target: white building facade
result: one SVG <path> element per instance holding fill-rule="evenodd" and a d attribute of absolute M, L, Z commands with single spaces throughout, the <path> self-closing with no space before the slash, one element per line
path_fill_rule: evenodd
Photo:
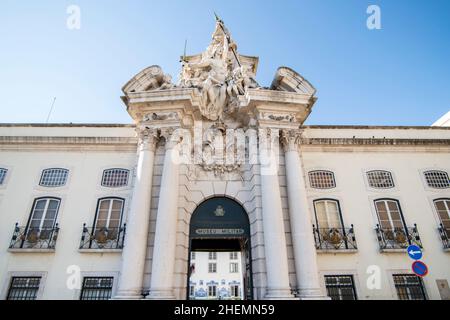
<path fill-rule="evenodd" d="M 140 72 L 124 86 L 122 98 L 133 121 L 131 125 L 64 125 L 0 124 L 0 299 L 190 299 L 192 283 L 204 280 L 203 288 L 213 296 L 207 283 L 218 283 L 215 294 L 217 299 L 224 279 L 231 297 L 231 286 L 239 282 L 239 298 L 247 299 L 449 299 L 450 263 L 450 129 L 446 127 L 307 126 L 303 124 L 317 99 L 315 89 L 295 71 L 285 67 L 279 68 L 270 87 L 262 87 L 254 80 L 259 58 L 241 55 L 223 23 L 218 19 L 211 43 L 203 54 L 183 57 L 180 81 L 175 85 L 159 66 L 152 66 Z M 196 278 L 205 263 L 193 265 L 192 253 L 224 256 L 238 251 L 238 274 L 205 279 Z M 413 275 L 406 248 L 413 244 L 423 248 L 423 260 L 430 268 L 424 279 Z M 228 260 L 219 267 L 230 265 Z"/>

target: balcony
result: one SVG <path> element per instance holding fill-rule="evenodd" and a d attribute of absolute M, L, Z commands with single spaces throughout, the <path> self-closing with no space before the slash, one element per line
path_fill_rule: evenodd
<path fill-rule="evenodd" d="M 438 229 L 443 245 L 444 250 L 449 251 L 450 251 L 450 228 L 445 228 L 443 224 L 441 223 Z"/>
<path fill-rule="evenodd" d="M 54 251 L 59 231 L 58 224 L 51 228 L 46 228 L 24 227 L 18 226 L 18 223 L 16 223 L 11 241 L 9 248 L 10 251 Z"/>
<path fill-rule="evenodd" d="M 354 232 L 354 227 L 352 224 L 350 228 L 316 228 L 313 224 L 313 229 L 316 247 L 316 249 L 321 251 L 346 252 L 357 251 L 357 245 Z"/>
<path fill-rule="evenodd" d="M 382 252 L 397 251 L 401 251 L 407 248 L 408 246 L 413 244 L 423 248 L 416 224 L 414 224 L 414 227 L 402 228 L 382 228 L 378 223 L 376 229 L 377 238 L 379 243 L 381 253 Z"/>
<path fill-rule="evenodd" d="M 126 223 L 122 227 L 108 228 L 104 227 L 98 228 L 90 227 L 86 227 L 86 224 L 83 224 L 83 229 L 79 249 L 83 251 L 115 251 L 123 249 L 126 227 Z"/>

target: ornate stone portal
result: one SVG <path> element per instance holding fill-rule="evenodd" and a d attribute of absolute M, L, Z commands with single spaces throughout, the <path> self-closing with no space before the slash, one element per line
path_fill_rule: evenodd
<path fill-rule="evenodd" d="M 256 284 L 260 291 L 256 298 L 279 299 L 293 298 L 292 292 L 298 290 L 300 298 L 321 298 L 318 280 L 315 251 L 305 191 L 301 160 L 298 149 L 300 129 L 316 101 L 315 90 L 304 78 L 291 69 L 284 67 L 278 69 L 270 87 L 261 87 L 255 80 L 258 63 L 258 57 L 240 55 L 230 33 L 221 20 L 217 19 L 211 42 L 202 54 L 181 57 L 181 71 L 177 84 L 173 84 L 170 77 L 157 66 L 146 68 L 130 80 L 122 89 L 125 94 L 122 98 L 140 134 L 141 146 L 139 150 L 138 178 L 133 195 L 128 224 L 134 227 L 133 247 L 125 245 L 123 253 L 122 270 L 127 270 L 119 282 L 118 297 L 125 298 L 137 297 L 144 267 L 151 196 L 151 184 L 147 181 L 152 172 L 155 147 L 147 148 L 150 139 L 153 147 L 158 140 L 165 140 L 165 151 L 157 211 L 155 238 L 152 252 L 151 279 L 148 298 L 155 299 L 183 298 L 178 290 L 186 281 L 187 273 L 180 280 L 179 275 L 185 265 L 174 264 L 186 258 L 178 256 L 177 246 L 184 246 L 177 236 L 180 167 L 185 166 L 186 176 L 194 184 L 198 181 L 233 181 L 232 173 L 238 170 L 239 176 L 248 172 L 259 177 L 260 185 L 248 187 L 253 191 L 260 190 L 260 197 L 252 197 L 253 206 L 261 208 L 264 248 L 264 256 L 253 255 L 256 263 L 265 263 L 265 268 L 259 265 L 256 269 L 264 269 L 265 280 Z M 291 224 L 302 224 L 298 226 L 291 225 L 297 284 L 293 285 L 289 281 L 288 259 L 277 163 L 272 143 L 281 141 L 285 148 L 284 153 L 278 154 L 286 159 L 286 176 L 296 177 L 288 180 L 290 216 Z"/>

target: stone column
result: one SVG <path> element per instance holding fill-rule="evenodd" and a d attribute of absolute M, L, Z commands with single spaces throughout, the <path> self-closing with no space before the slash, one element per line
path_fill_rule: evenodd
<path fill-rule="evenodd" d="M 278 133 L 276 133 L 276 144 L 272 145 L 272 137 L 268 137 L 269 129 L 260 129 L 259 136 L 259 155 L 261 170 L 262 213 L 263 217 L 265 259 L 266 261 L 267 284 L 266 299 L 289 299 L 293 298 L 289 282 L 287 250 L 281 199 L 278 172 L 278 163 L 276 158 L 278 153 Z"/>
<path fill-rule="evenodd" d="M 159 198 L 153 254 L 151 276 L 150 292 L 147 298 L 159 300 L 166 299 L 175 299 L 174 290 L 174 271 L 177 233 L 178 200 L 179 180 L 179 164 L 180 158 L 178 144 L 179 140 L 175 138 L 172 129 L 162 133 L 166 139 L 166 149 L 165 153 Z"/>
<path fill-rule="evenodd" d="M 127 221 L 124 246 L 122 256 L 119 284 L 115 299 L 141 299 L 143 282 L 144 268 L 146 257 L 150 208 L 154 158 L 157 139 L 157 133 L 155 129 L 148 129 L 146 128 L 139 131 L 139 142 L 138 161 L 129 215 Z"/>
<path fill-rule="evenodd" d="M 308 205 L 302 162 L 299 154 L 300 130 L 283 130 L 281 136 L 281 141 L 283 145 L 285 153 L 285 160 L 290 220 L 291 231 L 294 253 L 297 284 L 299 291 L 299 295 L 301 299 L 327 299 L 321 292 L 318 272 L 315 242 L 313 234 L 311 214 Z"/>

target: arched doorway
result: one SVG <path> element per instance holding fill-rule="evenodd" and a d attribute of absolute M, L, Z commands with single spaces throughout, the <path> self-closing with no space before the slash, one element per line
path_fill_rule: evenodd
<path fill-rule="evenodd" d="M 226 197 L 215 197 L 204 201 L 197 207 L 191 217 L 190 223 L 187 292 L 187 299 L 253 299 L 253 287 L 251 265 L 250 226 L 248 216 L 245 210 L 238 202 Z"/>

